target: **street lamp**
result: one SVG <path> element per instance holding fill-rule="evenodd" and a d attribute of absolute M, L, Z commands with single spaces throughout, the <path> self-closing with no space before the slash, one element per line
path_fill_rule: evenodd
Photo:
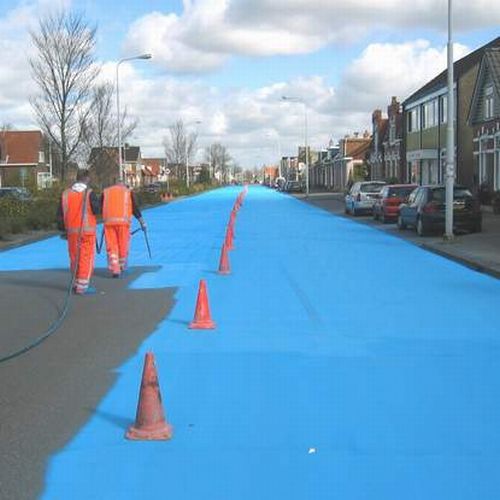
<path fill-rule="evenodd" d="M 302 98 L 289 96 L 282 96 L 282 100 L 291 102 L 302 103 L 304 107 L 304 125 L 305 123 L 304 132 L 305 153 L 306 175 L 306 197 L 310 196 L 309 195 L 309 164 L 308 143 L 307 145 L 308 139 L 308 129 L 307 124 L 308 126 L 307 113 L 307 107 L 306 103 Z"/>
<path fill-rule="evenodd" d="M 152 58 L 152 54 L 148 53 L 140 55 L 124 58 L 119 60 L 116 66 L 116 82 L 117 116 L 118 147 L 119 165 L 120 182 L 124 180 L 122 164 L 122 151 L 121 128 L 120 101 L 119 96 L 119 70 L 120 64 L 127 61 L 139 59 L 143 59 L 143 60 Z"/>
<path fill-rule="evenodd" d="M 188 138 L 189 140 L 187 133 L 186 134 L 185 146 L 186 164 L 186 187 L 189 188 L 189 151 Z M 202 121 L 198 120 L 196 121 L 190 122 L 185 125 L 186 127 L 186 133 L 187 131 L 187 127 L 191 125 L 198 125 L 202 123 Z"/>
<path fill-rule="evenodd" d="M 452 0 L 448 0 L 448 23 L 447 70 L 447 83 L 448 87 L 447 98 L 447 124 L 446 147 L 446 171 L 445 194 L 445 230 L 444 239 L 449 241 L 453 240 L 453 212 L 454 190 L 455 164 L 454 123 L 454 91 L 453 87 L 454 83 L 453 52 L 452 29 Z"/>

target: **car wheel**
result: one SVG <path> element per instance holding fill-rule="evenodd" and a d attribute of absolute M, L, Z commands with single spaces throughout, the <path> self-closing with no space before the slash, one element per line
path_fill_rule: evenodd
<path fill-rule="evenodd" d="M 399 230 L 403 230 L 407 228 L 407 226 L 403 219 L 401 215 L 399 215 L 397 221 L 397 226 Z"/>
<path fill-rule="evenodd" d="M 418 235 L 422 237 L 427 235 L 429 233 L 428 232 L 423 222 L 421 217 L 420 216 L 417 220 L 416 230 Z"/>

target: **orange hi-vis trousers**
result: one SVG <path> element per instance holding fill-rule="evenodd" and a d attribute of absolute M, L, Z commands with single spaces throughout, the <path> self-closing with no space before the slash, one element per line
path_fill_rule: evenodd
<path fill-rule="evenodd" d="M 94 269 L 95 251 L 95 245 L 96 237 L 95 233 L 85 233 L 80 235 L 76 233 L 70 233 L 68 236 L 68 246 L 70 261 L 71 271 L 74 272 L 75 268 L 77 269 L 74 286 L 75 293 L 83 294 L 87 290 Z M 80 250 L 78 256 L 78 249 L 79 239 L 80 241 Z M 77 261 L 77 256 L 79 257 L 78 262 Z"/>
<path fill-rule="evenodd" d="M 130 224 L 125 224 L 115 225 L 109 224 L 105 224 L 104 228 L 108 263 L 108 269 L 113 274 L 118 274 L 126 269 L 130 242 Z"/>

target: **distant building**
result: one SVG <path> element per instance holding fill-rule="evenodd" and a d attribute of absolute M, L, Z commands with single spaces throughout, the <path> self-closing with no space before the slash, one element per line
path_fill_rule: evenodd
<path fill-rule="evenodd" d="M 384 160 L 384 165 L 385 175 L 387 179 L 397 179 L 400 181 L 404 181 L 405 163 L 403 137 L 403 117 L 402 108 L 400 103 L 394 95 L 387 109 L 388 121 L 385 137 L 382 144 Z"/>
<path fill-rule="evenodd" d="M 406 171 L 405 180 L 423 184 L 443 182 L 446 162 L 447 93 L 447 69 L 403 101 L 404 130 L 404 143 L 406 154 Z M 468 122 L 469 110 L 481 60 L 487 49 L 500 46 L 500 36 L 486 45 L 478 49 L 454 63 L 455 122 L 456 164 L 456 182 L 477 189 L 478 178 L 475 174 L 473 151 L 473 128 Z"/>
<path fill-rule="evenodd" d="M 13 130 L 0 131 L 0 186 L 16 186 L 35 185 L 40 188 L 48 187 L 51 183 L 52 177 L 49 154 L 49 147 L 40 130 L 25 130 L 21 131 Z"/>
<path fill-rule="evenodd" d="M 285 179 L 290 180 L 298 180 L 299 173 L 298 164 L 298 158 L 295 156 L 283 156 L 281 159 L 281 169 L 282 175 Z"/>
<path fill-rule="evenodd" d="M 500 190 L 500 48 L 492 48 L 485 51 L 483 56 L 475 85 L 469 113 L 469 123 L 473 128 L 473 140 L 474 172 L 482 191 L 491 192 Z"/>
<path fill-rule="evenodd" d="M 383 143 L 386 137 L 386 133 L 388 124 L 388 119 L 382 117 L 382 112 L 380 109 L 376 109 L 372 114 L 372 138 L 367 159 L 371 174 L 371 178 L 374 180 L 385 180 L 387 176 L 385 169 Z"/>
<path fill-rule="evenodd" d="M 369 173 L 365 171 L 367 160 L 367 156 L 371 145 L 372 139 L 369 133 L 367 131 L 362 135 L 356 133 L 352 136 L 347 136 L 339 141 L 339 150 L 333 161 L 333 182 L 332 187 L 336 190 L 343 190 L 350 184 L 356 180 L 360 180 L 366 177 Z"/>
<path fill-rule="evenodd" d="M 339 146 L 334 146 L 332 139 L 327 148 L 322 150 L 318 154 L 318 159 L 312 171 L 312 177 L 311 186 L 323 189 L 332 189 L 334 184 L 333 179 L 334 175 L 333 171 L 334 159 L 337 155 L 339 151 Z"/>
<path fill-rule="evenodd" d="M 263 167 L 263 170 L 264 182 L 268 184 L 273 184 L 276 179 L 278 178 L 279 174 L 279 169 L 277 166 L 271 165 L 272 166 L 267 166 Z"/>
<path fill-rule="evenodd" d="M 92 177 L 100 186 L 104 186 L 112 184 L 116 179 L 120 177 L 118 147 L 97 147 L 92 149 L 89 157 L 88 164 Z M 138 187 L 142 185 L 142 161 L 140 147 L 126 144 L 122 146 L 122 167 L 125 182 L 132 188 Z"/>
<path fill-rule="evenodd" d="M 142 185 L 149 185 L 156 182 L 166 182 L 167 178 L 167 162 L 166 158 L 142 158 L 142 167 L 141 171 L 142 175 Z"/>

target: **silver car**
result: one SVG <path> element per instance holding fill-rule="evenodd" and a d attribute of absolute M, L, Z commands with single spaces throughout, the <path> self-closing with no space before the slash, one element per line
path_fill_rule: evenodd
<path fill-rule="evenodd" d="M 376 200 L 380 195 L 382 189 L 386 183 L 382 181 L 359 181 L 354 183 L 349 192 L 345 197 L 345 214 L 349 213 L 355 216 L 362 213 L 372 214 L 373 206 Z"/>

